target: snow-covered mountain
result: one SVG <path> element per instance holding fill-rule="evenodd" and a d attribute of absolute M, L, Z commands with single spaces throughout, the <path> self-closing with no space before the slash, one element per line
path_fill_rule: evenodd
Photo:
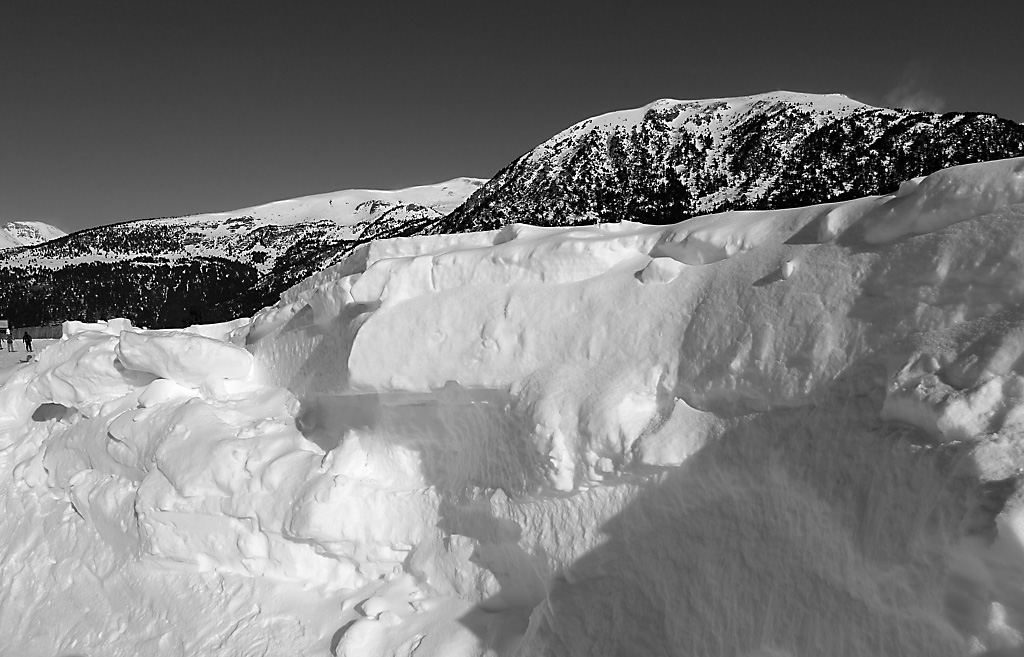
<path fill-rule="evenodd" d="M 443 183 L 390 191 L 372 190 L 348 190 L 279 201 L 232 211 L 177 217 L 140 220 L 98 227 L 78 232 L 62 240 L 7 255 L 7 262 L 14 266 L 25 264 L 51 269 L 101 259 L 109 263 L 150 256 L 174 260 L 193 258 L 217 258 L 234 260 L 250 265 L 261 275 L 271 272 L 280 259 L 299 260 L 312 253 L 330 262 L 330 247 L 345 242 L 361 242 L 380 232 L 398 232 L 415 229 L 430 220 L 445 216 L 485 182 L 477 179 L 461 178 Z"/>
<path fill-rule="evenodd" d="M 0 249 L 5 249 L 36 245 L 65 236 L 65 232 L 58 228 L 42 222 L 30 221 L 13 221 L 0 224 Z"/>
<path fill-rule="evenodd" d="M 249 312 L 275 300 L 281 290 L 343 257 L 358 245 L 375 238 L 415 233 L 430 222 L 446 215 L 483 184 L 482 179 L 458 178 L 447 182 L 392 191 L 349 190 L 280 201 L 227 212 L 134 221 L 81 231 L 57 240 L 0 254 L 0 304 L 18 325 L 29 325 L 72 317 L 91 319 L 120 315 L 131 316 L 141 323 L 159 326 L 180 325 L 201 319 L 216 319 Z"/>
<path fill-rule="evenodd" d="M 131 222 L 84 231 L 42 245 L 0 253 L 0 309 L 22 326 L 74 318 L 128 316 L 147 326 L 179 326 L 197 321 L 218 321 L 258 311 L 294 283 L 335 263 L 372 239 L 493 229 L 515 221 L 539 225 L 566 225 L 625 220 L 662 224 L 709 212 L 793 207 L 895 191 L 901 182 L 952 165 L 1024 155 L 1024 127 L 992 115 L 963 113 L 933 114 L 871 107 L 842 96 L 778 92 L 740 98 L 694 101 L 661 100 L 644 107 L 590 118 L 556 135 L 502 170 L 490 182 L 463 178 L 446 183 L 390 192 L 354 191 L 318 195 L 229 212 Z"/>
<path fill-rule="evenodd" d="M 1024 158 L 955 167 L 905 182 L 894 194 L 792 209 L 714 214 L 666 226 L 620 223 L 572 227 L 509 225 L 494 231 L 377 241 L 292 288 L 252 319 L 180 330 L 142 331 L 126 321 L 65 325 L 65 338 L 8 374 L 0 390 L 0 625 L 4 654 L 109 656 L 618 657 L 623 655 L 992 657 L 1022 654 L 1024 637 Z"/>
<path fill-rule="evenodd" d="M 775 92 L 745 97 L 695 101 L 659 100 L 641 108 L 610 113 L 580 122 L 558 134 L 510 164 L 450 216 L 438 222 L 434 232 L 492 229 L 514 221 L 545 225 L 566 225 L 625 219 L 657 224 L 679 221 L 690 216 L 728 210 L 784 208 L 893 192 L 902 181 L 954 165 L 1024 155 L 1024 127 L 993 115 L 957 112 L 937 114 L 871 107 L 843 96 Z"/>

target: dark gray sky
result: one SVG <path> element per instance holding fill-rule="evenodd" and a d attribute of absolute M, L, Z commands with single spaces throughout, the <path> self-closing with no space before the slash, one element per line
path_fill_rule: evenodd
<path fill-rule="evenodd" d="M 983 3 L 862 1 L 841 3 L 648 1 L 612 4 L 591 2 L 392 2 L 221 0 L 133 1 L 5 0 L 0 7 L 0 220 L 43 220 L 68 230 L 132 219 L 231 209 L 278 199 L 356 187 L 393 188 L 436 182 L 462 175 L 485 177 L 565 127 L 595 114 L 642 105 L 661 97 L 688 99 L 745 95 L 780 89 L 843 93 L 872 104 L 939 110 L 986 111 L 1024 123 L 1020 36 L 1024 7 L 1020 0 L 993 0 Z"/>

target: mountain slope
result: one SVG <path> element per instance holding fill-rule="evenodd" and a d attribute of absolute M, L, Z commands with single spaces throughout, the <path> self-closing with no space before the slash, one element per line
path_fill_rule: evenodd
<path fill-rule="evenodd" d="M 137 221 L 84 231 L 37 246 L 8 250 L 0 254 L 0 310 L 20 325 L 127 315 L 139 324 L 157 327 L 216 321 L 254 313 L 296 282 L 341 260 L 360 245 L 375 239 L 492 229 L 515 221 L 548 226 L 627 220 L 660 225 L 718 211 L 787 208 L 894 192 L 901 182 L 953 165 L 1024 155 L 1024 126 L 988 114 L 962 113 L 935 114 L 871 107 L 842 96 L 778 92 L 738 98 L 693 101 L 659 100 L 644 107 L 593 117 L 561 132 L 507 166 L 488 182 L 468 178 L 396 191 L 351 190 L 281 201 L 230 212 Z"/>
<path fill-rule="evenodd" d="M 42 222 L 30 221 L 14 221 L 0 224 L 0 249 L 14 248 L 34 245 L 65 236 L 66 232 L 56 227 Z"/>
<path fill-rule="evenodd" d="M 784 208 L 893 192 L 902 181 L 954 165 L 1024 155 L 1024 127 L 992 115 L 965 113 L 936 114 L 870 107 L 840 95 L 819 95 L 776 92 L 740 98 L 690 101 L 660 100 L 638 109 L 615 112 L 583 121 L 561 132 L 506 167 L 462 206 L 431 229 L 435 232 L 453 232 L 494 228 L 511 222 L 556 225 L 628 220 L 659 224 L 724 210 Z"/>
<path fill-rule="evenodd" d="M 198 321 L 215 321 L 250 312 L 275 299 L 280 290 L 348 254 L 355 246 L 382 234 L 397 235 L 417 230 L 451 211 L 484 182 L 476 179 L 460 178 L 443 183 L 392 191 L 348 190 L 274 202 L 233 211 L 178 217 L 141 220 L 89 229 L 35 246 L 8 250 L 0 264 L 0 311 L 18 325 L 125 315 L 149 326 L 179 325 Z"/>

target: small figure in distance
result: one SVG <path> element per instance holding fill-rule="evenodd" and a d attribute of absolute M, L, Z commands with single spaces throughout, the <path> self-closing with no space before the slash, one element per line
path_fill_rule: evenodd
<path fill-rule="evenodd" d="M 10 352 L 15 352 L 14 346 L 14 342 L 13 335 L 8 328 L 5 334 L 8 350 Z"/>
<path fill-rule="evenodd" d="M 32 336 L 26 331 L 23 336 L 23 340 L 25 344 L 26 350 L 28 352 L 33 352 L 32 345 Z"/>

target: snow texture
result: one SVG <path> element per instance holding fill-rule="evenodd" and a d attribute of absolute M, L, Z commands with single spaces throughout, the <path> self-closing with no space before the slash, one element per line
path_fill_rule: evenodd
<path fill-rule="evenodd" d="M 486 233 L 392 239 L 364 245 L 349 258 L 292 288 L 249 321 L 150 332 L 122 321 L 65 324 L 63 339 L 9 373 L 0 393 L 0 632 L 9 655 L 314 655 L 452 657 L 484 655 L 939 655 L 1012 655 L 1024 645 L 1024 500 L 1019 484 L 1024 455 L 1024 159 L 951 168 L 907 183 L 895 195 L 795 209 L 710 215 L 667 227 L 623 223 L 567 228 L 512 225 Z"/>

